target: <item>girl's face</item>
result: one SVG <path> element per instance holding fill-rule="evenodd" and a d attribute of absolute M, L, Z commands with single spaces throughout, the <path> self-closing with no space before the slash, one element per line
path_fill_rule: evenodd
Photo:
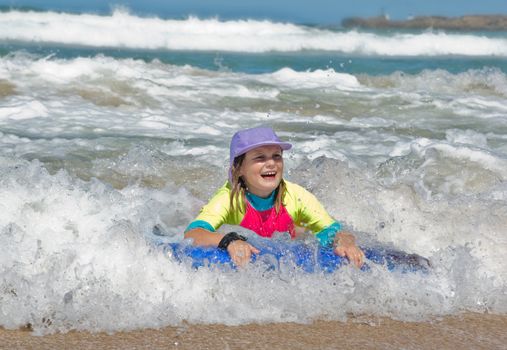
<path fill-rule="evenodd" d="M 247 152 L 240 168 L 240 176 L 242 176 L 247 186 L 249 192 L 258 196 L 266 198 L 276 189 L 282 180 L 283 170 L 283 162 L 282 151 L 279 146 L 262 146 Z"/>

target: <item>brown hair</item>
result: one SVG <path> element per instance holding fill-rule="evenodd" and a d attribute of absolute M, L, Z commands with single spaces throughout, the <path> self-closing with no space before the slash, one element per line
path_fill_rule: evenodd
<path fill-rule="evenodd" d="M 231 170 L 231 182 L 232 189 L 230 195 L 230 205 L 231 211 L 234 211 L 236 204 L 240 209 L 241 207 L 240 203 L 242 203 L 244 208 L 246 208 L 247 199 L 246 198 L 246 192 L 247 188 L 246 184 L 243 179 L 240 175 L 241 166 L 245 158 L 245 154 L 243 154 L 234 158 L 233 164 Z M 284 197 L 286 190 L 286 182 L 282 179 L 279 184 L 277 190 L 274 206 L 277 214 L 279 213 L 281 205 L 283 204 Z"/>

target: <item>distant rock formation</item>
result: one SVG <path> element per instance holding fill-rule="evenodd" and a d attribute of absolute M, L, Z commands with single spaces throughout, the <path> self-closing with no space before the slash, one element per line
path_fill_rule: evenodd
<path fill-rule="evenodd" d="M 419 29 L 425 29 L 429 28 L 440 29 L 465 30 L 507 30 L 507 15 L 470 15 L 468 16 L 456 17 L 452 18 L 439 16 L 420 16 L 402 21 L 392 21 L 386 16 L 382 16 L 367 18 L 361 18 L 357 17 L 347 18 L 342 21 L 342 26 L 346 28 L 360 27 L 361 28 L 396 28 Z"/>

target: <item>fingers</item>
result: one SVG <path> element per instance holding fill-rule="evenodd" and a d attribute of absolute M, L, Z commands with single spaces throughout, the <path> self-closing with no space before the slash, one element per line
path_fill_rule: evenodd
<path fill-rule="evenodd" d="M 345 247 L 341 246 L 337 246 L 339 247 L 335 247 L 335 253 L 341 257 L 345 257 L 346 255 L 345 251 Z"/>
<path fill-rule="evenodd" d="M 358 253 L 353 254 L 349 259 L 359 268 L 363 265 L 364 261 L 364 254 L 360 249 L 356 249 L 358 250 Z"/>
<path fill-rule="evenodd" d="M 238 240 L 229 244 L 227 249 L 232 261 L 236 266 L 243 267 L 250 262 L 251 257 L 252 253 L 257 254 L 261 252 L 258 249 L 243 241 Z"/>
<path fill-rule="evenodd" d="M 363 251 L 356 246 L 355 245 L 347 246 L 341 246 L 343 245 L 339 246 L 334 249 L 335 253 L 341 257 L 347 257 L 351 263 L 353 263 L 356 267 L 360 268 L 364 263 L 364 261 L 365 257 Z"/>

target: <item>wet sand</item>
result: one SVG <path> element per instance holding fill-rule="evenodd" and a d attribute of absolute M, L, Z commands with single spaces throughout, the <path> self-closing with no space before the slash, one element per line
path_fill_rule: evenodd
<path fill-rule="evenodd" d="M 385 318 L 377 319 L 369 317 L 350 318 L 347 322 L 329 321 L 316 321 L 310 324 L 279 323 L 275 324 L 254 324 L 238 326 L 184 324 L 179 327 L 169 327 L 158 330 L 142 330 L 110 334 L 100 333 L 73 332 L 43 336 L 35 336 L 28 330 L 0 330 L 0 349 L 248 349 L 344 349 L 348 348 L 367 349 L 507 349 L 507 315 L 494 315 L 469 313 L 423 322 L 403 322 Z"/>

